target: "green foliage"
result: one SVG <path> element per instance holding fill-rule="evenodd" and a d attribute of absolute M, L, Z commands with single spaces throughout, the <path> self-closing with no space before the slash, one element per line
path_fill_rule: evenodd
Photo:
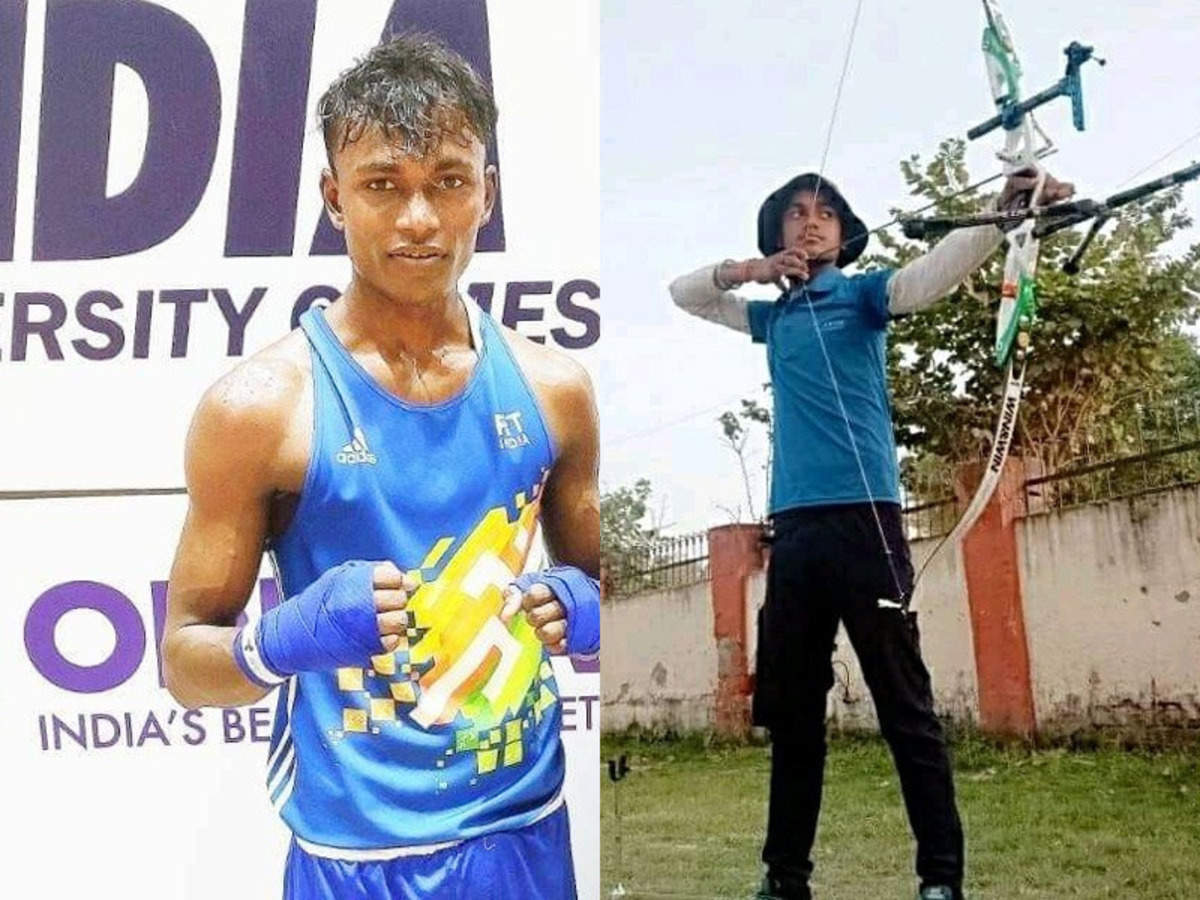
<path fill-rule="evenodd" d="M 640 570 L 648 548 L 659 535 L 659 529 L 647 523 L 648 505 L 652 490 L 648 479 L 639 479 L 632 487 L 623 486 L 613 491 L 602 494 L 600 507 L 601 517 L 602 563 L 606 585 L 619 585 L 625 583 Z"/>
<path fill-rule="evenodd" d="M 1178 189 L 1126 208 L 1102 233 L 1085 256 L 1081 273 L 1072 279 L 1060 267 L 1080 241 L 1083 230 L 1061 232 L 1043 241 L 1038 273 L 1039 321 L 1033 332 L 1034 353 L 1029 362 L 1014 454 L 1036 458 L 1047 473 L 1085 462 L 1097 444 L 1111 444 L 1120 430 L 1133 428 L 1132 412 L 1120 400 L 1134 394 L 1157 398 L 1200 383 L 1200 357 L 1183 329 L 1200 318 L 1200 303 L 1186 288 L 1200 288 L 1200 243 L 1173 259 L 1164 255 L 1165 245 L 1193 223 L 1181 208 Z M 955 462 L 985 455 L 995 426 L 1004 373 L 990 362 L 1005 253 L 997 252 L 945 301 L 894 324 L 888 351 L 896 440 L 912 454 L 905 462 L 905 481 L 910 490 L 927 498 L 946 494 L 945 478 Z M 915 155 L 900 165 L 913 197 L 936 203 L 935 215 L 965 214 L 987 210 L 996 195 L 975 193 L 952 197 L 968 180 L 962 140 L 945 141 L 927 165 Z M 882 250 L 864 258 L 864 266 L 901 266 L 927 251 L 929 245 L 885 232 L 878 235 Z M 942 483 L 930 489 L 928 479 Z"/>
<path fill-rule="evenodd" d="M 1171 257 L 1166 246 L 1192 224 L 1176 188 L 1124 208 L 1105 228 L 1084 257 L 1081 274 L 1071 277 L 1060 270 L 1086 233 L 1084 228 L 1060 232 L 1042 242 L 1037 279 L 1039 310 L 1012 455 L 1032 459 L 1045 474 L 1164 449 L 1200 438 L 1200 411 L 1190 399 L 1200 395 L 1200 352 L 1185 330 L 1200 319 L 1200 242 Z M 945 300 L 893 324 L 887 351 L 896 443 L 906 451 L 901 476 L 913 502 L 939 500 L 951 494 L 953 472 L 959 463 L 984 457 L 990 448 L 1005 374 L 991 362 L 1005 253 L 999 250 Z M 931 205 L 928 215 L 965 215 L 990 210 L 997 194 L 962 190 L 971 180 L 965 164 L 965 141 L 947 140 L 927 164 L 915 155 L 899 164 L 913 199 L 905 209 Z M 1105 472 L 1084 484 L 1058 483 L 1043 494 L 1054 502 L 1136 493 L 1149 487 L 1200 481 L 1200 453 L 1170 455 L 1136 467 Z M 881 249 L 862 258 L 863 268 L 901 267 L 929 250 L 934 242 L 912 242 L 888 229 L 877 234 Z M 738 453 L 752 421 L 771 427 L 770 412 L 745 399 L 741 413 L 726 412 L 719 420 L 725 441 Z"/>

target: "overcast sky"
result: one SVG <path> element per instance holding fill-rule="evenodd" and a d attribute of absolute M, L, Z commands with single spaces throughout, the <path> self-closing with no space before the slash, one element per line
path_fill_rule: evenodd
<path fill-rule="evenodd" d="M 734 5 L 725 0 L 693 0 L 687 3 L 603 0 L 601 141 L 604 352 L 591 355 L 603 427 L 602 485 L 607 490 L 648 477 L 665 525 L 677 533 L 729 522 L 731 509 L 748 510 L 735 456 L 721 444 L 716 417 L 743 397 L 758 396 L 767 375 L 763 350 L 744 336 L 687 316 L 673 308 L 665 287 L 675 275 L 721 259 L 754 256 L 754 216 L 763 197 L 794 174 L 818 168 L 855 9 L 850 0 L 762 0 Z M 1027 95 L 1061 78 L 1065 61 L 1062 50 L 1073 38 L 1095 46 L 1108 67 L 1088 65 L 1083 76 L 1089 129 L 1080 135 L 1071 128 L 1069 103 L 1061 100 L 1038 117 L 1060 150 L 1047 164 L 1057 176 L 1075 182 L 1080 196 L 1104 197 L 1189 137 L 1193 139 L 1138 178 L 1156 177 L 1200 158 L 1200 85 L 1194 65 L 1200 42 L 1200 4 L 1193 0 L 1098 4 L 1092 0 L 1001 0 L 1024 67 Z M 982 6 L 972 0 L 864 1 L 825 172 L 870 226 L 884 222 L 891 206 L 911 207 L 897 162 L 915 152 L 929 158 L 943 138 L 961 135 L 992 112 L 980 46 Z M 997 170 L 995 133 L 969 148 L 968 163 L 974 179 Z M 1185 207 L 1200 213 L 1200 186 L 1185 189 Z M 767 460 L 761 441 L 751 450 L 756 468 Z M 756 513 L 763 509 L 764 479 L 755 484 Z"/>

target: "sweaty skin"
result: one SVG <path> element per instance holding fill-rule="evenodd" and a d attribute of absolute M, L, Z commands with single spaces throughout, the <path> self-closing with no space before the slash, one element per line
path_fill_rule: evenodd
<path fill-rule="evenodd" d="M 478 360 L 457 283 L 473 254 L 477 232 L 490 216 L 496 189 L 495 170 L 485 165 L 483 144 L 469 132 L 448 134 L 424 157 L 402 155 L 377 129 L 367 129 L 358 140 L 339 149 L 320 186 L 332 223 L 344 231 L 354 274 L 345 292 L 326 312 L 328 323 L 355 360 L 385 389 L 413 404 L 436 404 L 463 390 Z M 235 622 L 253 592 L 267 538 L 286 529 L 305 479 L 311 449 L 314 409 L 310 350 L 298 329 L 246 360 L 214 384 L 202 397 L 188 434 L 185 461 L 189 505 L 171 573 L 163 645 L 163 674 L 172 697 L 187 707 L 245 705 L 269 692 L 246 678 L 233 659 Z M 565 355 L 503 329 L 503 334 L 539 403 L 558 453 L 543 493 L 541 523 L 547 549 L 555 561 L 599 575 L 598 425 L 592 386 L 584 369 Z M 380 561 L 373 578 L 382 647 L 393 648 L 406 621 L 401 612 L 413 585 L 391 561 Z M 559 647 L 566 633 L 563 609 L 553 598 L 525 596 L 523 606 L 544 645 Z"/>

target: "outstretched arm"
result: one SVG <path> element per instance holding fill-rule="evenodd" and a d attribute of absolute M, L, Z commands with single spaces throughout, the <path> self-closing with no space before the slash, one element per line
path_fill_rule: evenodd
<path fill-rule="evenodd" d="M 889 312 L 893 315 L 905 315 L 924 309 L 949 294 L 973 272 L 980 267 L 1002 242 L 1004 234 L 996 226 L 987 225 L 954 231 L 929 251 L 896 271 L 888 282 Z"/>
<path fill-rule="evenodd" d="M 994 224 L 955 230 L 929 251 L 894 273 L 888 284 L 889 312 L 893 315 L 909 314 L 928 307 L 951 292 L 986 261 L 1002 242 L 1004 233 Z M 997 209 L 1007 209 L 1014 205 L 1024 205 L 1038 178 L 1032 170 L 1024 170 L 1009 176 L 996 204 Z M 1060 182 L 1047 173 L 1038 203 L 1045 204 L 1066 200 L 1075 193 L 1072 183 Z"/>

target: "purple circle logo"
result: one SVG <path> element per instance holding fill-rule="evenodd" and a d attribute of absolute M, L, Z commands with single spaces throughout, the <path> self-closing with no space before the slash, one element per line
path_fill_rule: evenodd
<path fill-rule="evenodd" d="M 141 663 L 146 647 L 145 629 L 135 606 L 122 592 L 102 583 L 81 580 L 59 584 L 42 593 L 31 606 L 25 622 L 24 637 L 27 653 L 35 668 L 47 679 L 63 689 L 79 693 L 97 693 L 112 689 L 129 679 Z M 106 660 L 91 666 L 78 665 L 64 657 L 55 641 L 55 628 L 64 615 L 78 609 L 94 610 L 107 618 L 116 633 L 116 644 Z"/>

